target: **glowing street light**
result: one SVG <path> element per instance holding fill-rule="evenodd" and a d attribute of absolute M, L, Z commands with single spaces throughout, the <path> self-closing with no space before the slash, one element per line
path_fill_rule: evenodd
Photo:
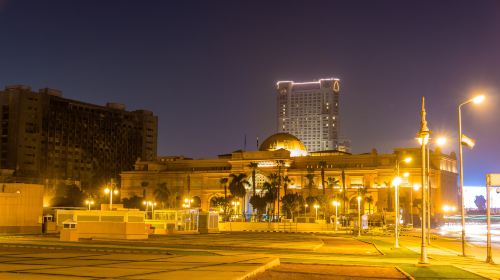
<path fill-rule="evenodd" d="M 427 145 L 427 149 L 426 160 L 427 158 L 426 167 L 426 183 L 425 185 L 427 189 L 426 191 L 428 204 L 427 202 L 427 210 L 426 208 L 427 214 L 427 230 L 428 228 L 427 242 L 430 246 L 431 242 L 431 196 L 432 190 L 430 182 L 430 148 L 431 144 L 434 144 L 440 147 L 444 146 L 446 144 L 447 140 L 445 137 L 441 136 L 436 138 L 435 141 L 430 141 L 431 139 L 430 137 Z"/>
<path fill-rule="evenodd" d="M 304 206 L 304 216 L 306 216 L 306 211 L 309 206 L 310 205 L 306 204 Z"/>
<path fill-rule="evenodd" d="M 399 222 L 400 224 L 399 217 L 399 194 L 398 190 L 400 185 L 401 185 L 402 181 L 401 177 L 397 176 L 392 180 L 392 185 L 394 186 L 395 190 L 395 205 L 396 203 L 395 210 L 395 248 L 399 248 Z"/>
<path fill-rule="evenodd" d="M 465 105 L 470 103 L 479 104 L 483 102 L 486 96 L 482 95 L 479 95 L 460 104 L 457 109 L 458 113 L 458 130 L 459 138 L 458 136 L 459 156 L 459 172 L 460 182 L 461 206 L 461 217 L 462 233 L 461 237 L 462 249 L 462 256 L 466 256 L 465 247 L 465 209 L 464 200 L 463 177 L 463 156 L 462 147 L 463 143 L 462 124 L 461 108 Z M 470 139 L 467 136 L 466 139 Z"/>
<path fill-rule="evenodd" d="M 110 199 L 109 208 L 111 212 L 113 210 L 112 206 L 113 198 L 113 194 L 118 194 L 118 189 L 116 189 L 116 183 L 115 185 L 112 178 L 108 186 L 109 187 L 106 187 L 104 191 L 106 193 L 104 194 L 109 194 Z"/>
<path fill-rule="evenodd" d="M 86 202 L 84 203 L 88 206 L 88 210 L 91 210 L 91 205 L 94 205 L 94 201 L 91 199 L 88 199 L 84 201 Z"/>
<path fill-rule="evenodd" d="M 332 202 L 333 206 L 335 206 L 335 231 L 337 231 L 338 227 L 338 206 L 341 204 L 336 200 Z"/>
<path fill-rule="evenodd" d="M 393 179 L 392 184 L 394 186 L 395 192 L 395 214 L 396 218 L 395 223 L 395 248 L 399 248 L 399 228 L 398 230 L 399 224 L 399 186 L 400 186 L 402 182 L 402 178 L 400 176 L 400 162 L 398 158 L 396 161 L 396 177 Z M 401 161 L 408 164 L 412 161 L 412 157 L 406 157 Z M 409 177 L 409 172 L 408 175 Z"/>
<path fill-rule="evenodd" d="M 316 203 L 313 207 L 315 208 L 315 213 L 316 213 L 315 218 L 316 222 L 318 218 L 318 208 L 319 208 L 321 207 L 317 204 Z"/>

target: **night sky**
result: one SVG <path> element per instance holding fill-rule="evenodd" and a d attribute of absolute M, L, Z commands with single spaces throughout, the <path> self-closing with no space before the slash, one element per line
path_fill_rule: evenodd
<path fill-rule="evenodd" d="M 391 152 L 393 147 L 416 146 L 415 135 L 419 127 L 420 96 L 426 95 L 430 129 L 451 137 L 454 145 L 444 150 L 455 150 L 457 133 L 457 105 L 471 97 L 477 89 L 487 93 L 487 102 L 479 106 L 467 105 L 464 109 L 464 133 L 478 140 L 473 151 L 465 150 L 465 185 L 483 185 L 485 173 L 500 172 L 500 11 L 500 1 L 233 1 L 90 1 L 0 0 L 0 88 L 12 84 L 26 84 L 35 89 L 46 87 L 61 89 L 65 97 L 98 104 L 114 101 L 126 104 L 128 110 L 149 109 L 159 116 L 159 155 L 184 155 L 194 157 L 210 157 L 242 148 L 246 133 L 248 150 L 255 149 L 255 136 L 262 140 L 276 131 L 276 113 L 275 82 L 281 80 L 308 81 L 321 78 L 336 77 L 341 78 L 341 135 L 351 139 L 354 153 L 368 152 L 374 147 L 380 152 Z"/>

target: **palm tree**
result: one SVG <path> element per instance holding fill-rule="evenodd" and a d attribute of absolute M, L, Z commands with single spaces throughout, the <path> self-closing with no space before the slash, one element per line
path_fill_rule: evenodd
<path fill-rule="evenodd" d="M 342 187 L 343 193 L 343 197 L 342 201 L 343 205 L 343 214 L 345 215 L 347 211 L 347 207 L 346 201 L 348 201 L 346 190 L 346 182 L 345 169 L 347 166 L 348 165 L 344 164 L 340 166 L 341 170 Z"/>
<path fill-rule="evenodd" d="M 293 182 L 292 181 L 287 175 L 283 177 L 283 183 L 284 191 L 284 195 L 287 195 L 287 189 L 289 184 Z"/>
<path fill-rule="evenodd" d="M 271 180 L 269 181 L 271 182 L 264 182 L 263 187 L 265 201 L 271 206 L 272 206 L 272 211 L 274 214 L 275 207 L 274 207 L 276 199 L 277 199 L 277 188 L 275 183 Z"/>
<path fill-rule="evenodd" d="M 245 211 L 244 207 L 245 203 L 245 198 L 244 200 L 247 191 L 246 190 L 245 186 L 250 184 L 249 183 L 246 179 L 247 175 L 243 173 L 239 173 L 241 174 L 230 174 L 231 181 L 229 185 L 229 189 L 231 193 L 233 196 L 242 198 L 243 201 L 242 206 L 242 215 L 244 216 Z"/>
<path fill-rule="evenodd" d="M 147 187 L 149 184 L 150 183 L 146 181 L 142 181 L 144 182 L 141 182 L 141 186 L 143 189 L 143 196 L 142 194 L 143 199 L 146 199 L 146 191 Z"/>
<path fill-rule="evenodd" d="M 219 183 L 223 186 L 224 190 L 224 199 L 228 200 L 227 199 L 227 188 L 228 178 L 224 177 L 225 178 L 220 178 Z"/>
<path fill-rule="evenodd" d="M 278 210 L 277 208 L 278 216 L 278 220 L 280 216 L 279 211 L 280 213 L 280 205 L 279 207 L 280 201 L 280 197 L 281 179 L 281 169 L 285 164 L 284 160 L 277 160 L 276 163 L 278 167 L 278 186 L 277 184 L 278 192 Z"/>
<path fill-rule="evenodd" d="M 328 187 L 330 188 L 332 197 L 333 197 L 333 188 L 337 185 L 338 185 L 340 181 L 337 179 L 333 177 L 328 177 L 327 181 L 328 183 Z"/>
<path fill-rule="evenodd" d="M 326 166 L 326 162 L 325 161 L 321 161 L 320 160 L 319 165 L 321 169 L 321 183 L 322 187 L 323 195 L 325 195 L 325 184 L 326 186 L 325 177 L 325 172 L 324 170 Z"/>
<path fill-rule="evenodd" d="M 168 185 L 164 182 L 162 183 L 158 183 L 157 186 L 154 191 L 155 199 L 162 204 L 162 208 L 165 208 L 165 204 L 167 204 L 171 195 L 171 193 L 167 186 Z"/>
<path fill-rule="evenodd" d="M 307 186 L 307 187 L 309 191 L 309 196 L 311 196 L 312 190 L 312 189 L 314 186 L 314 170 L 312 169 L 308 169 L 308 174 L 306 175 L 307 181 L 308 179 Z"/>
<path fill-rule="evenodd" d="M 250 162 L 248 166 L 248 167 L 252 169 L 252 194 L 255 195 L 256 193 L 256 171 L 258 167 L 258 163 L 254 162 Z"/>

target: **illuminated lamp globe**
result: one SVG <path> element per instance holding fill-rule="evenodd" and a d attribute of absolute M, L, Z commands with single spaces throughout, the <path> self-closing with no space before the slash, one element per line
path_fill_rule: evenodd
<path fill-rule="evenodd" d="M 307 151 L 304 144 L 296 137 L 288 133 L 279 133 L 272 135 L 265 140 L 261 145 L 259 149 L 261 151 L 274 151 L 282 149 L 289 151 L 291 157 L 305 156 L 307 155 Z"/>

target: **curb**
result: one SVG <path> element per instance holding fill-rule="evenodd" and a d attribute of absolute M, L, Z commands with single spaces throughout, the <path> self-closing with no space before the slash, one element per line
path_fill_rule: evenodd
<path fill-rule="evenodd" d="M 272 260 L 264 265 L 260 266 L 254 270 L 240 277 L 236 278 L 236 280 L 242 280 L 255 276 L 260 273 L 264 272 L 267 270 L 276 266 L 279 266 L 281 263 L 279 258 L 277 257 Z"/>
<path fill-rule="evenodd" d="M 409 279 L 411 280 L 415 280 L 415 278 L 406 272 L 398 266 L 395 266 L 396 270 L 398 270 L 400 272 Z"/>
<path fill-rule="evenodd" d="M 96 248 L 80 246 L 70 246 L 52 245 L 48 246 L 44 245 L 35 245 L 13 244 L 0 244 L 0 247 L 9 248 L 27 248 L 51 250 L 75 250 L 93 252 L 119 253 L 147 254 L 159 254 L 172 255 L 172 253 L 165 251 L 152 250 L 142 249 L 137 249 L 133 250 L 129 249 L 120 249 L 100 248 Z"/>

